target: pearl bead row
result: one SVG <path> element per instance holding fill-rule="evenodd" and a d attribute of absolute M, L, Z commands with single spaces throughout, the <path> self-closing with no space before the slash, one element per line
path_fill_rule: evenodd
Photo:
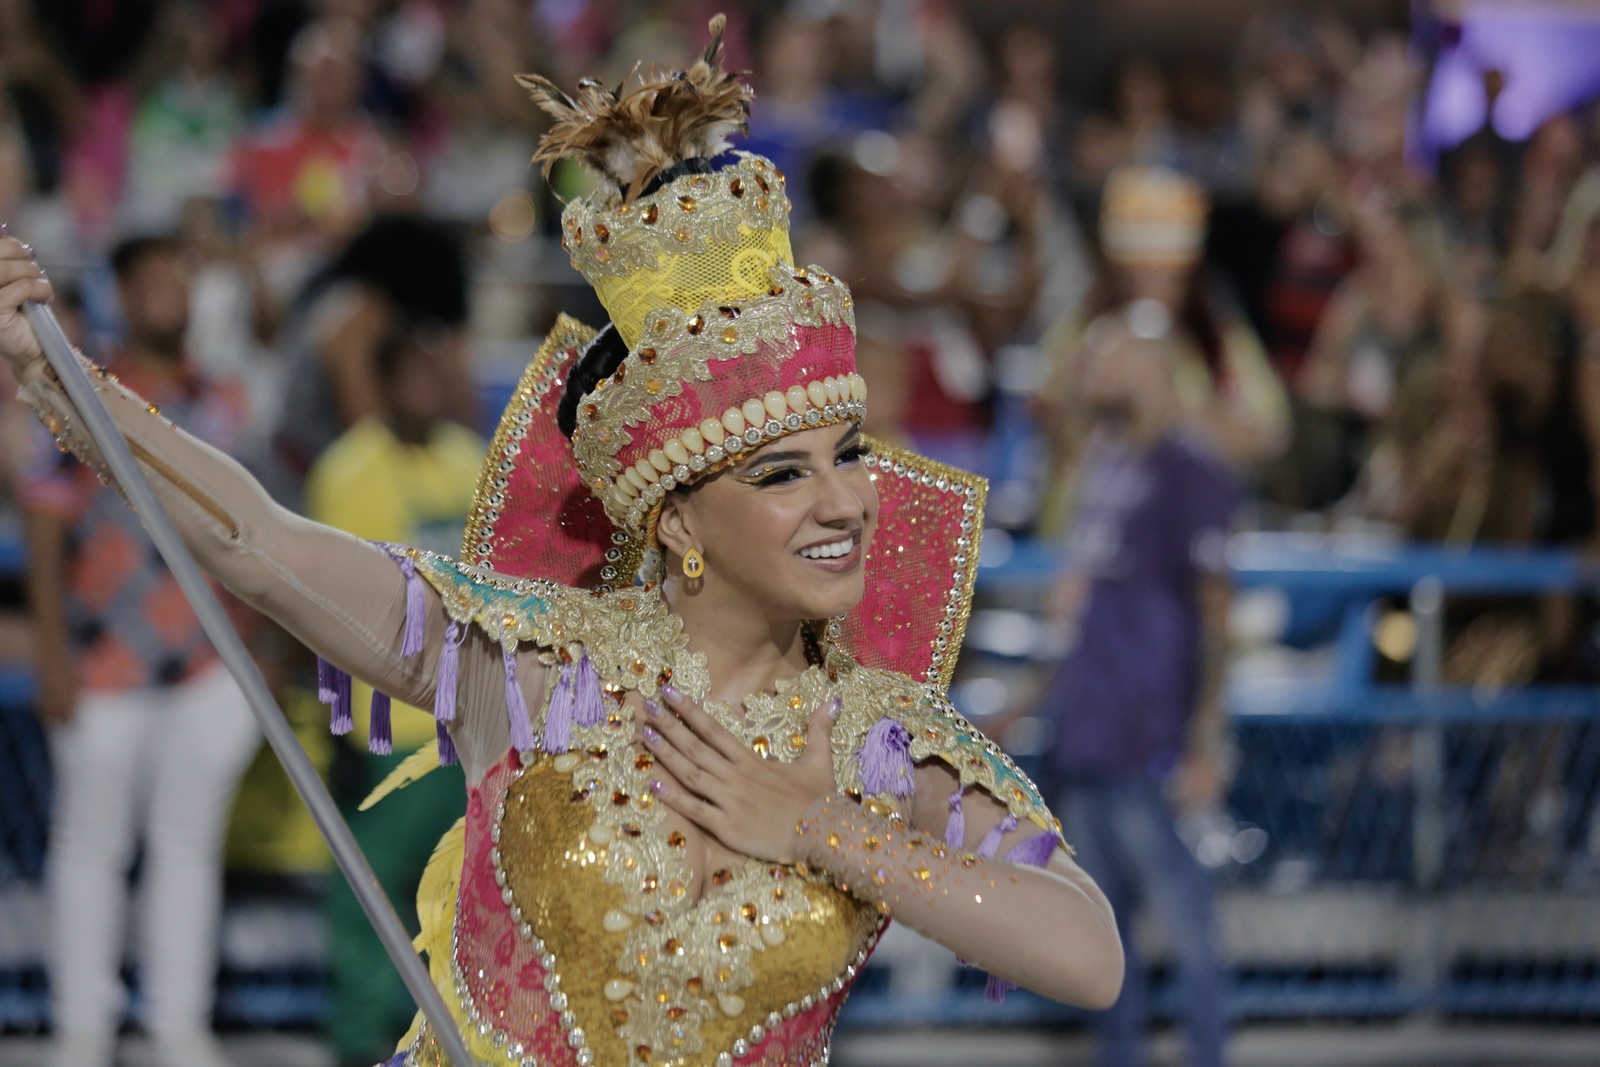
<path fill-rule="evenodd" d="M 628 525 L 636 528 L 646 513 L 669 491 L 696 478 L 736 453 L 790 433 L 864 414 L 867 388 L 864 378 L 853 373 L 792 386 L 784 393 L 776 390 L 727 409 L 720 418 L 709 417 L 662 443 L 614 478 L 611 491 L 612 511 L 628 516 Z"/>
<path fill-rule="evenodd" d="M 771 1031 L 776 1031 L 785 1020 L 791 1020 L 801 1013 L 810 1011 L 833 996 L 837 995 L 855 978 L 869 953 L 870 945 L 858 953 L 854 961 L 830 982 L 822 984 L 814 995 L 810 993 L 787 1004 L 779 1011 L 770 1012 L 763 1023 L 754 1024 L 744 1037 L 735 1040 L 728 1051 L 720 1052 L 715 1060 L 715 1067 L 732 1067 L 735 1060 L 747 1056 L 753 1046 L 760 1044 Z M 826 1051 L 820 1063 L 827 1063 Z M 879 926 L 879 936 L 886 922 Z"/>
<path fill-rule="evenodd" d="M 545 974 L 543 984 L 551 1010 L 558 1012 L 558 1020 L 574 1053 L 578 1067 L 592 1067 L 595 1053 L 587 1045 L 587 1036 L 568 1006 L 568 997 L 561 990 L 556 958 L 542 938 L 536 935 L 517 904 L 502 863 L 502 855 L 499 845 L 506 808 L 503 798 L 496 808 L 491 833 L 490 858 L 494 879 L 520 938 L 528 943 Z M 471 998 L 464 979 L 458 968 L 455 974 L 458 994 L 465 1008 L 469 1025 L 476 1025 L 481 1036 L 489 1037 L 505 1054 L 508 1061 L 520 1067 L 538 1067 L 537 1061 L 520 1042 L 510 1042 L 507 1035 L 482 1018 Z M 522 777 L 526 769 L 525 765 L 513 772 L 513 781 Z"/>

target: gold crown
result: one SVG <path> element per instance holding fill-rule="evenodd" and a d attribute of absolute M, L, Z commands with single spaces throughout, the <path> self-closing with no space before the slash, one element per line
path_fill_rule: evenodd
<path fill-rule="evenodd" d="M 758 296 L 769 290 L 771 269 L 793 262 L 788 226 L 789 205 L 782 172 L 762 157 L 739 152 L 736 163 L 713 173 L 683 175 L 649 196 L 626 203 L 619 196 L 606 203 L 581 198 L 570 203 L 563 214 L 563 244 L 574 266 L 593 287 L 628 348 L 638 345 L 651 318 L 670 307 L 691 314 L 706 304 L 726 304 Z"/>
<path fill-rule="evenodd" d="M 1209 203 L 1201 185 L 1176 171 L 1160 167 L 1124 167 L 1113 172 L 1105 182 L 1100 218 L 1102 242 L 1108 257 L 1123 263 L 1162 265 L 1190 263 L 1200 253 Z"/>
<path fill-rule="evenodd" d="M 794 268 L 784 176 L 770 160 L 742 152 L 720 168 L 709 161 L 726 153 L 726 135 L 745 126 L 751 90 L 720 68 L 721 15 L 711 20 L 712 41 L 693 68 L 610 89 L 586 80 L 570 98 L 545 79 L 526 75 L 519 80 L 557 120 L 534 159 L 576 158 L 605 180 L 600 193 L 571 202 L 562 215 L 563 242 L 574 267 L 592 284 L 629 352 L 619 367 L 579 404 L 572 446 L 583 479 L 618 525 L 645 534 L 666 492 L 705 477 L 755 447 L 790 433 L 862 417 L 867 388 L 855 371 L 853 307 L 847 287 L 818 268 Z"/>

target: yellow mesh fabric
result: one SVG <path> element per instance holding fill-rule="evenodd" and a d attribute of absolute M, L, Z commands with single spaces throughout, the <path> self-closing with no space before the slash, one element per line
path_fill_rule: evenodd
<path fill-rule="evenodd" d="M 704 252 L 659 255 L 655 269 L 646 268 L 618 277 L 591 277 L 591 283 L 629 349 L 640 341 L 650 314 L 672 307 L 692 314 L 708 302 L 723 303 L 745 300 L 767 292 L 769 268 L 794 261 L 787 229 L 757 229 L 740 223 L 736 245 L 707 240 Z"/>

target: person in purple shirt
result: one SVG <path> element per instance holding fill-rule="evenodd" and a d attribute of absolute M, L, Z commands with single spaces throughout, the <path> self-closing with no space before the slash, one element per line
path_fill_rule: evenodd
<path fill-rule="evenodd" d="M 1154 913 L 1167 933 L 1178 963 L 1182 1009 L 1194 1067 L 1219 1067 L 1224 1056 L 1226 977 L 1213 942 L 1209 878 L 1177 835 L 1177 821 L 1185 813 L 1219 806 L 1226 783 L 1226 725 L 1220 701 L 1230 587 L 1224 557 L 1225 541 L 1243 497 L 1228 468 L 1180 423 L 1172 353 L 1161 339 L 1135 336 L 1115 318 L 1094 332 L 1080 398 L 1089 431 L 1077 473 L 1074 516 L 1068 537 L 1069 570 L 1054 595 L 1056 614 L 1068 633 L 1068 650 L 1048 682 L 1040 711 L 1056 725 L 1050 768 L 1060 788 L 1059 811 L 1082 864 L 1101 884 L 1120 916 L 1144 907 Z M 1101 1062 L 1106 1067 L 1132 1067 L 1143 1062 L 1142 1041 L 1147 1013 L 1145 972 L 1125 920 L 1121 925 L 1128 974 L 1120 1001 L 1097 1019 Z"/>

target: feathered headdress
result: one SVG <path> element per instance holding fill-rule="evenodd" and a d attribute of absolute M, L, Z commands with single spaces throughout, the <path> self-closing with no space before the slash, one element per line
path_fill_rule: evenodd
<path fill-rule="evenodd" d="M 556 123 L 541 141 L 533 161 L 543 163 L 546 177 L 556 159 L 573 158 L 616 186 L 626 204 L 634 201 L 653 180 L 676 165 L 692 158 L 710 159 L 728 150 L 731 134 L 746 131 L 753 90 L 734 73 L 720 67 L 725 16 L 719 13 L 709 21 L 710 42 L 699 60 L 690 69 L 674 71 L 664 77 L 641 73 L 638 66 L 613 90 L 593 78 L 579 82 L 575 98 L 566 94 L 547 78 L 534 74 L 517 75 L 517 80 Z"/>

